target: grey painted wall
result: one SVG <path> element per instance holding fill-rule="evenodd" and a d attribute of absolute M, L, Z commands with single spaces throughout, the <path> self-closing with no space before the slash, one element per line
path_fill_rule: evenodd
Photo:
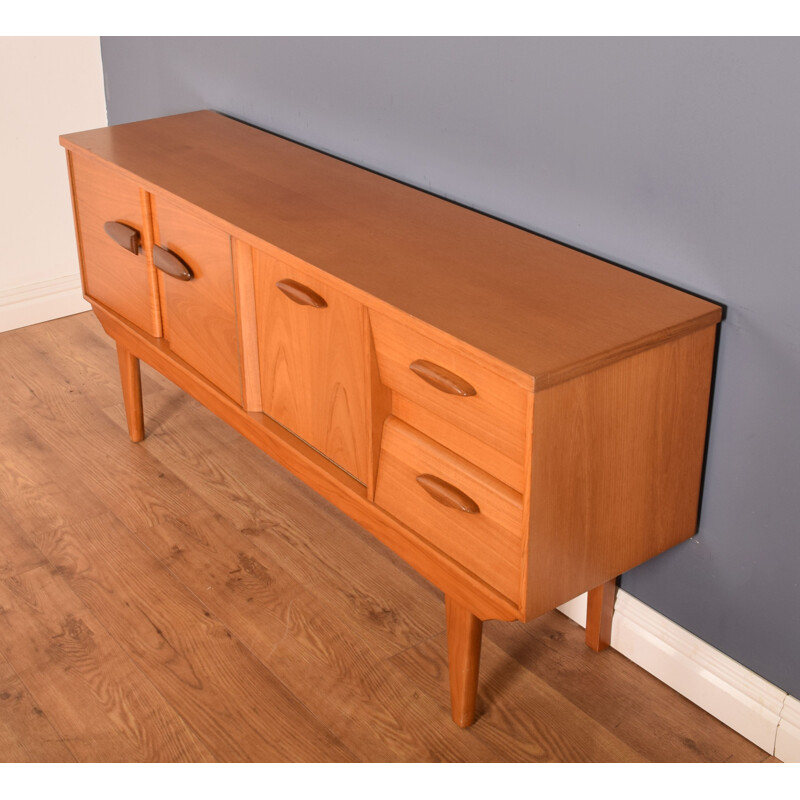
<path fill-rule="evenodd" d="M 470 205 L 727 304 L 730 312 L 723 326 L 701 527 L 698 536 L 623 577 L 622 585 L 629 592 L 796 697 L 800 697 L 800 496 L 798 465 L 800 449 L 800 247 L 800 39 L 441 39 L 103 38 L 102 51 L 111 124 L 204 108 L 215 109 Z"/>

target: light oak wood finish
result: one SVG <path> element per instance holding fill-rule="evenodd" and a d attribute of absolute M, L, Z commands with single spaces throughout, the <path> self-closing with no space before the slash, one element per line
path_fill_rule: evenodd
<path fill-rule="evenodd" d="M 482 619 L 516 619 L 519 611 L 512 603 L 440 550 L 398 522 L 374 503 L 366 502 L 366 490 L 363 485 L 266 415 L 246 413 L 189 366 L 177 360 L 163 343 L 131 328 L 115 314 L 95 303 L 94 310 L 104 329 L 116 341 L 121 342 L 142 360 L 162 372 L 169 373 L 172 381 L 195 398 L 281 464 L 364 527 L 418 570 L 425 577 L 464 604 L 468 604 Z"/>
<path fill-rule="evenodd" d="M 198 220 L 185 205 L 160 197 L 151 199 L 154 212 L 156 243 L 176 256 L 189 267 L 193 276 L 191 280 L 182 280 L 162 271 L 159 276 L 161 290 L 164 336 L 174 354 L 201 371 L 207 378 L 238 403 L 242 398 L 232 256 L 230 237 L 225 233 Z"/>
<path fill-rule="evenodd" d="M 525 374 L 535 377 L 539 389 L 653 346 L 678 335 L 719 322 L 721 309 L 706 301 L 676 291 L 631 272 L 375 174 L 206 110 L 63 136 L 62 144 L 110 163 L 112 168 L 136 177 L 146 189 L 163 189 L 203 210 L 207 221 L 226 220 L 233 235 L 258 247 L 264 241 L 315 266 L 360 291 Z"/>
<path fill-rule="evenodd" d="M 446 607 L 449 677 L 451 698 L 451 709 L 454 722 L 460 727 L 468 727 L 474 722 L 481 647 L 482 628 L 483 622 L 451 598 L 445 597 Z"/>
<path fill-rule="evenodd" d="M 151 364 L 372 533 L 475 619 L 529 620 L 581 592 L 592 589 L 695 533 L 716 324 L 722 313 L 716 305 L 207 111 L 61 137 L 71 156 L 136 188 L 142 201 L 142 243 L 146 277 L 158 269 L 156 296 L 138 288 L 138 316 L 91 291 L 91 270 L 84 264 L 85 292 L 105 330 L 131 358 Z M 81 196 L 105 206 L 110 202 L 99 178 L 72 172 L 78 230 L 82 230 Z M 607 639 L 608 605 L 591 612 L 598 626 L 588 641 L 599 647 Z M 130 385 L 123 394 L 133 420 L 140 410 Z M 158 309 L 162 327 L 143 328 L 140 321 Z M 78 249 L 87 264 L 91 259 L 82 240 Z M 459 691 L 459 706 L 475 705 Z"/>
<path fill-rule="evenodd" d="M 151 334 L 159 335 L 153 319 L 157 311 L 153 308 L 147 259 L 143 253 L 134 253 L 114 240 L 105 230 L 106 222 L 119 222 L 138 232 L 142 241 L 145 224 L 142 214 L 139 186 L 110 168 L 86 157 L 70 154 L 75 214 L 82 261 L 82 274 L 85 292 L 115 310 L 136 325 Z"/>
<path fill-rule="evenodd" d="M 587 602 L 586 635 L 586 644 L 597 653 L 610 647 L 614 604 L 616 596 L 616 579 L 612 579 L 588 591 Z"/>
<path fill-rule="evenodd" d="M 262 402 L 264 412 L 322 453 L 363 484 L 367 484 L 369 439 L 366 372 L 364 368 L 365 341 L 364 310 L 356 301 L 324 283 L 312 271 L 278 261 L 257 250 L 254 259 Z"/>
<path fill-rule="evenodd" d="M 599 659 L 585 647 L 583 629 L 555 611 L 527 624 L 485 623 L 476 724 L 464 732 L 450 722 L 446 633 L 441 595 L 368 533 L 303 485 L 231 428 L 144 363 L 141 378 L 151 434 L 139 446 L 128 442 L 114 347 L 90 313 L 0 334 L 0 370 L 6 379 L 0 413 L 0 563 L 6 563 L 1 582 L 56 591 L 57 601 L 23 609 L 42 624 L 0 628 L 0 760 L 210 759 L 217 742 L 236 742 L 240 758 L 255 761 L 277 750 L 290 760 L 343 760 L 341 745 L 328 738 L 321 752 L 292 736 L 282 747 L 278 731 L 293 720 L 291 708 L 305 707 L 356 758 L 366 761 L 767 761 L 766 754 L 612 650 Z M 289 691 L 299 704 L 275 708 L 262 736 L 243 736 L 240 719 L 229 711 L 241 702 L 241 682 L 231 682 L 225 659 L 202 656 L 230 648 L 237 641 L 265 667 L 251 697 L 256 707 L 273 691 Z M 93 631 L 96 651 L 114 657 L 82 661 L 79 669 L 44 667 L 45 651 L 60 651 L 35 631 L 59 632 L 68 611 Z M 192 706 L 179 688 L 186 664 L 202 668 L 204 709 L 176 729 L 173 722 Z M 142 618 L 145 611 L 174 646 L 171 659 L 151 643 L 164 640 Z M 40 646 L 43 664 L 26 671 L 25 654 Z M 87 684 L 104 687 L 97 701 L 86 702 Z M 61 638 L 81 660 L 80 639 Z M 206 625 L 193 623 L 198 608 L 209 612 Z M 6 616 L 21 620 L 17 599 Z M 155 684 L 170 688 L 169 698 L 154 689 Z"/>
<path fill-rule="evenodd" d="M 527 575 L 527 614 L 529 619 L 581 593 L 609 580 L 696 533 L 698 501 L 704 448 L 715 330 L 712 326 L 536 394 L 534 426 L 529 557 Z"/>
<path fill-rule="evenodd" d="M 456 456 L 394 417 L 385 422 L 375 498 L 375 503 L 386 510 L 510 600 L 517 605 L 523 537 L 522 498 L 502 483 Z M 479 509 L 479 513 L 467 513 L 432 496 L 418 478 L 426 475 L 448 484 L 471 500 Z"/>
<path fill-rule="evenodd" d="M 237 312 L 239 351 L 241 362 L 242 390 L 242 404 L 245 410 L 255 412 L 262 411 L 260 371 L 258 353 L 258 336 L 252 248 L 237 240 L 233 241 L 233 255 L 235 290 L 237 299 Z"/>
<path fill-rule="evenodd" d="M 381 382 L 392 391 L 393 413 L 463 457 L 478 463 L 501 480 L 521 492 L 524 479 L 526 412 L 528 394 L 531 390 L 531 381 L 499 365 L 488 365 L 473 357 L 462 348 L 457 349 L 417 333 L 412 325 L 405 325 L 382 314 L 370 312 Z M 444 378 L 444 386 L 436 386 L 436 374 L 453 376 Z M 448 390 L 447 384 L 460 386 L 465 394 Z M 426 366 L 421 371 L 420 362 Z"/>

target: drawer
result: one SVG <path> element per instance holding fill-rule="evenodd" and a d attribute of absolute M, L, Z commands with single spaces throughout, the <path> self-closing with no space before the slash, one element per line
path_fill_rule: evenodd
<path fill-rule="evenodd" d="M 524 535 L 523 506 L 522 497 L 494 478 L 463 460 L 395 417 L 389 417 L 384 424 L 374 502 L 515 603 L 519 601 Z"/>
<path fill-rule="evenodd" d="M 157 291 L 154 276 L 149 272 L 146 255 L 136 247 L 145 240 L 144 219 L 139 186 L 104 165 L 71 153 L 70 160 L 77 228 L 81 255 L 84 295 L 100 302 L 151 335 L 159 335 L 159 314 L 156 301 Z"/>
<path fill-rule="evenodd" d="M 459 349 L 424 335 L 372 309 L 370 318 L 381 382 L 393 391 L 392 408 L 394 414 L 454 452 L 476 464 L 518 491 L 524 491 L 529 412 L 531 397 L 530 391 Z"/>
<path fill-rule="evenodd" d="M 154 195 L 152 201 L 156 245 L 162 248 L 161 255 L 154 247 L 154 263 L 161 266 L 159 273 L 164 337 L 175 354 L 197 370 L 235 401 L 241 403 L 242 396 L 231 243 L 229 235 L 194 216 L 184 204 Z M 175 276 L 175 268 L 187 266 L 192 279 L 185 280 Z"/>

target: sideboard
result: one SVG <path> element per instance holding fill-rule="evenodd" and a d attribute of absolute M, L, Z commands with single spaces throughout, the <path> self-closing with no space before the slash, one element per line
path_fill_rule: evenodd
<path fill-rule="evenodd" d="M 483 620 L 529 620 L 588 590 L 587 643 L 597 651 L 608 645 L 616 576 L 695 534 L 720 306 L 508 224 L 208 110 L 64 135 L 84 293 L 116 347 L 130 438 L 145 438 L 139 362 L 149 363 L 378 538 L 444 593 L 453 719 L 461 727 L 473 723 Z"/>

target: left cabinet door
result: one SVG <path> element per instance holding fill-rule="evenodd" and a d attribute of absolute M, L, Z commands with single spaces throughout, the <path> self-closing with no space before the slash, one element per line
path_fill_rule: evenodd
<path fill-rule="evenodd" d="M 229 234 L 196 216 L 186 204 L 158 195 L 151 195 L 154 231 L 153 261 L 158 270 L 160 288 L 163 334 L 173 352 L 238 403 L 242 402 L 239 349 L 231 242 Z M 189 274 L 180 273 L 183 267 Z"/>
<path fill-rule="evenodd" d="M 76 225 L 82 264 L 82 274 L 84 293 L 88 299 L 98 301 L 151 335 L 160 336 L 160 321 L 156 280 L 148 264 L 143 248 L 150 231 L 145 231 L 147 197 L 134 182 L 101 163 L 71 153 L 70 164 Z"/>

